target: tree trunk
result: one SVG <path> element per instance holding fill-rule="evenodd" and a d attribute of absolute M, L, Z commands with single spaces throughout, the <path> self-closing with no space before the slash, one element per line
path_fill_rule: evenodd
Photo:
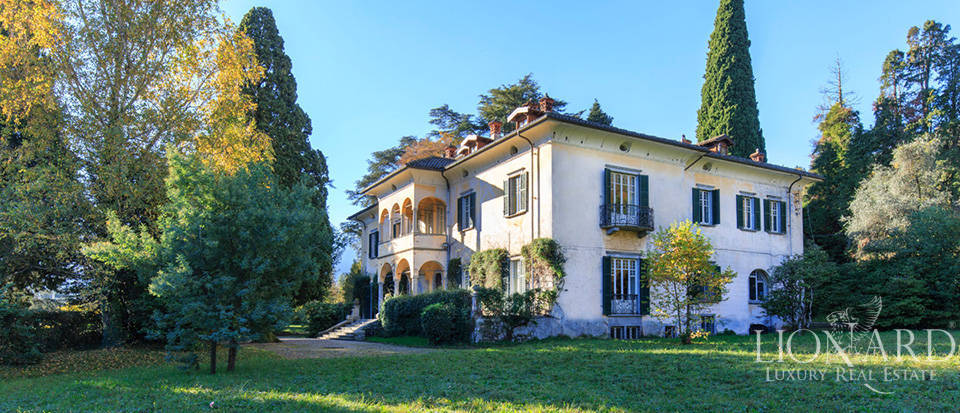
<path fill-rule="evenodd" d="M 232 339 L 229 344 L 228 357 L 228 362 L 227 371 L 232 373 L 235 369 L 238 348 L 236 339 Z"/>
<path fill-rule="evenodd" d="M 210 374 L 216 374 L 217 354 L 217 342 L 214 340 L 210 340 Z"/>

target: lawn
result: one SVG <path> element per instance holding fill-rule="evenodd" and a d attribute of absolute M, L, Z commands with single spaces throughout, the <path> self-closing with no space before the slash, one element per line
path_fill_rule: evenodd
<path fill-rule="evenodd" d="M 430 353 L 358 358 L 283 360 L 269 352 L 244 348 L 237 373 L 211 376 L 201 371 L 182 372 L 168 365 L 9 379 L 0 382 L 0 411 L 201 411 L 213 406 L 224 410 L 283 411 L 612 411 L 679 410 L 736 411 L 786 410 L 923 411 L 954 410 L 960 402 L 960 366 L 955 355 L 947 362 L 881 360 L 879 356 L 853 358 L 858 368 L 872 369 L 881 375 L 884 367 L 933 369 L 934 378 L 871 382 L 879 390 L 893 394 L 878 394 L 868 389 L 851 374 L 839 382 L 835 378 L 839 357 L 833 356 L 808 363 L 757 363 L 756 337 L 712 337 L 709 342 L 682 346 L 672 339 L 655 338 L 632 341 L 585 339 L 558 339 L 515 345 L 498 345 L 473 349 L 448 349 Z M 768 369 L 824 370 L 825 381 L 768 381 Z M 775 335 L 765 335 L 761 360 L 776 360 Z M 895 335 L 884 333 L 886 351 L 895 356 Z M 807 354 L 797 354 L 802 360 L 815 348 L 808 336 L 800 345 Z M 924 336 L 918 336 L 914 348 L 925 356 Z M 938 339 L 938 351 L 945 352 L 950 342 Z"/>

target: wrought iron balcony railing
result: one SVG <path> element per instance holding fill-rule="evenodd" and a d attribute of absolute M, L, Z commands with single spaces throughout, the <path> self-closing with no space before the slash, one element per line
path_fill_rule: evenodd
<path fill-rule="evenodd" d="M 616 294 L 612 296 L 610 310 L 611 314 L 617 314 L 621 315 L 628 314 L 639 314 L 639 308 L 638 295 L 634 294 L 628 294 L 616 295 Z"/>
<path fill-rule="evenodd" d="M 654 229 L 654 222 L 653 209 L 648 207 L 642 207 L 638 205 L 622 204 L 607 204 L 600 207 L 600 227 L 610 229 L 614 228 L 621 229 L 636 230 L 644 233 Z"/>

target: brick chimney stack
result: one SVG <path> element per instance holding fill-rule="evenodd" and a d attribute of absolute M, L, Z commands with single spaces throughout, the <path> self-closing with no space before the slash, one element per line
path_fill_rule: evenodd
<path fill-rule="evenodd" d="M 455 146 L 449 145 L 451 146 L 447 146 L 444 150 L 444 154 L 446 158 L 450 158 L 452 159 L 456 157 L 456 153 L 458 148 Z"/>
<path fill-rule="evenodd" d="M 490 139 L 500 139 L 502 132 L 502 122 L 498 121 L 493 121 L 488 124 L 490 132 Z"/>
<path fill-rule="evenodd" d="M 691 144 L 692 142 L 684 136 L 686 135 L 682 133 L 681 142 L 687 144 Z"/>
<path fill-rule="evenodd" d="M 544 97 L 539 100 L 540 111 L 545 113 L 552 112 L 554 104 L 555 104 L 555 100 L 549 97 L 549 95 L 545 95 Z"/>
<path fill-rule="evenodd" d="M 751 160 L 752 160 L 756 162 L 765 162 L 765 154 L 761 153 L 758 148 L 756 148 L 754 153 L 753 153 L 749 156 Z"/>

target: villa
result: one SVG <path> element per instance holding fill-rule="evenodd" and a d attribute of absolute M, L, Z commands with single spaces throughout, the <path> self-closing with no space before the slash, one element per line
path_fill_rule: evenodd
<path fill-rule="evenodd" d="M 674 327 L 651 316 L 645 298 L 649 293 L 638 281 L 653 231 L 685 219 L 699 223 L 715 248 L 715 263 L 738 273 L 722 300 L 702 316 L 704 330 L 747 332 L 752 324 L 774 325 L 759 306 L 768 289 L 767 272 L 788 256 L 803 253 L 801 193 L 806 186 L 822 179 L 816 174 L 768 163 L 758 150 L 747 159 L 727 154 L 735 137 L 720 136 L 699 143 L 661 138 L 594 123 L 553 111 L 553 100 L 547 97 L 516 109 L 508 118 L 517 128 L 505 135 L 499 122 L 490 123 L 490 137 L 470 136 L 457 147 L 448 148 L 446 156 L 415 160 L 364 189 L 362 193 L 376 198 L 376 203 L 350 217 L 364 225 L 362 270 L 377 276 L 372 310 L 389 294 L 416 294 L 440 288 L 469 285 L 469 273 L 447 271 L 451 259 L 460 259 L 464 269 L 475 251 L 504 247 L 512 257 L 507 290 L 514 293 L 528 288 L 520 248 L 534 239 L 543 237 L 555 239 L 565 249 L 567 278 L 551 317 L 538 323 L 534 335 L 608 335 L 619 338 L 671 334 Z"/>

